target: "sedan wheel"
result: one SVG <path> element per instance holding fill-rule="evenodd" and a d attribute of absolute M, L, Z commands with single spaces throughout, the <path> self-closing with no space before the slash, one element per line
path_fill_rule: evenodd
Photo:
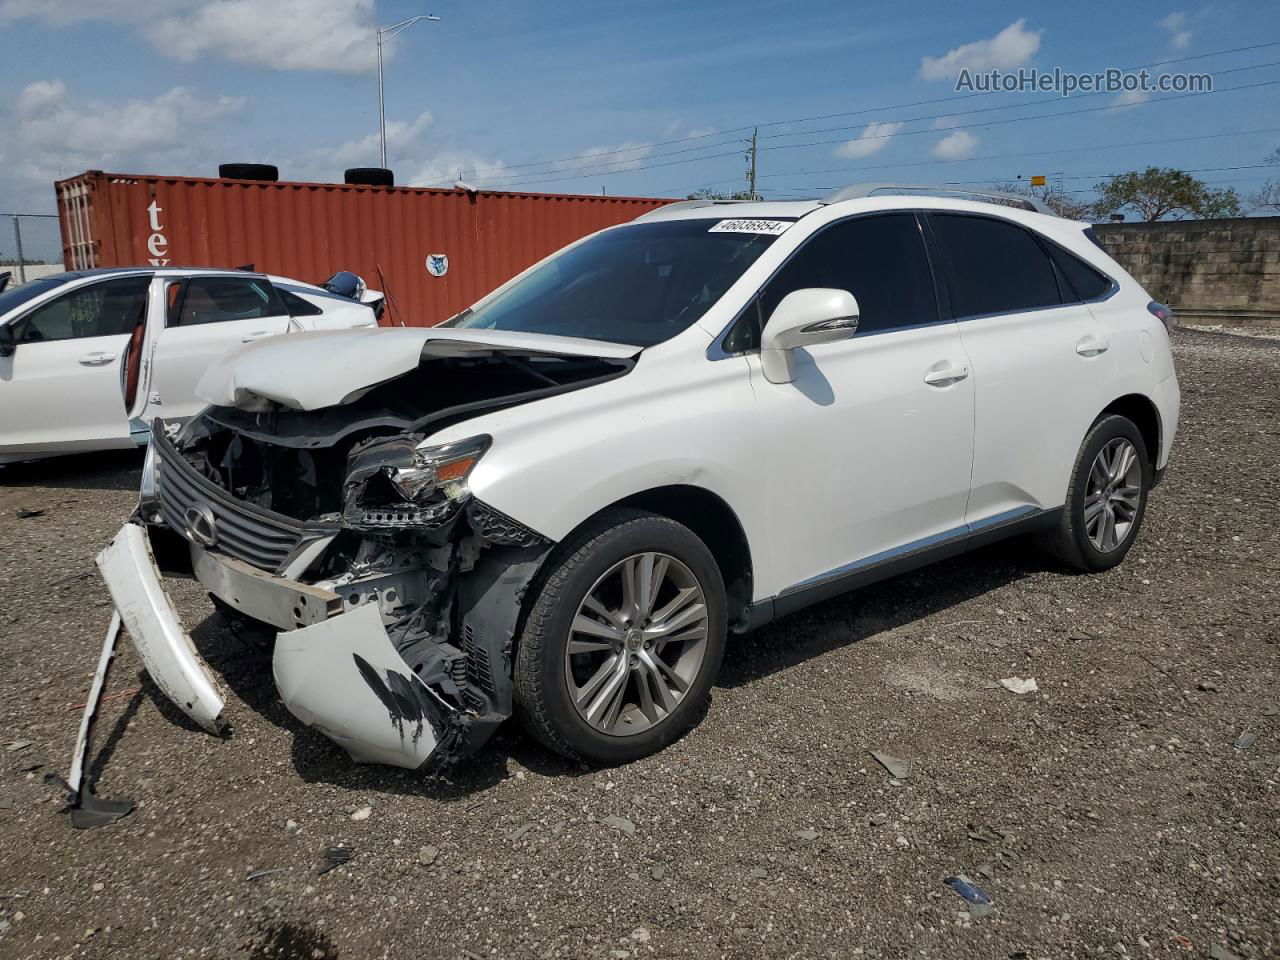
<path fill-rule="evenodd" d="M 647 731 L 673 714 L 700 671 L 707 650 L 708 612 L 702 588 L 686 564 L 668 554 L 643 552 L 618 561 L 597 580 L 580 605 L 569 629 L 564 666 L 570 697 L 580 716 L 594 729 L 611 736 L 633 736 Z"/>

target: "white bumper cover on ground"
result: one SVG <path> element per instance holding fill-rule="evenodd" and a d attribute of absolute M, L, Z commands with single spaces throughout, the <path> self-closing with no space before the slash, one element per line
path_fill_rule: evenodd
<path fill-rule="evenodd" d="M 366 604 L 348 613 L 338 614 L 299 629 L 280 631 L 275 646 L 272 669 L 283 700 L 292 714 L 342 746 L 356 762 L 382 763 L 414 769 L 424 766 L 442 743 L 449 749 L 456 738 L 458 710 L 424 684 L 397 652 L 387 635 L 377 604 Z M 163 586 L 145 527 L 127 522 L 96 560 L 121 618 L 155 683 L 179 709 L 208 732 L 223 733 L 228 726 L 221 715 L 227 698 L 182 625 Z M 265 594 L 274 580 L 285 599 L 312 587 L 266 576 L 256 590 L 262 610 L 246 611 L 264 620 L 263 610 L 277 606 Z M 207 565 L 220 559 L 209 553 L 201 558 Z"/>
<path fill-rule="evenodd" d="M 165 591 L 144 527 L 127 522 L 97 558 L 97 563 L 117 610 L 153 680 L 173 703 L 197 724 L 211 733 L 219 734 L 227 728 L 222 716 L 225 700 L 218 684 L 181 624 Z"/>

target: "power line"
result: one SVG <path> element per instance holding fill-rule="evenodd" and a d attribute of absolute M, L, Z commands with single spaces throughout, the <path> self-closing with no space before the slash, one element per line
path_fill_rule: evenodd
<path fill-rule="evenodd" d="M 988 155 L 966 158 L 944 159 L 832 168 L 759 175 L 758 179 L 785 177 L 810 176 L 834 173 L 858 173 L 878 170 L 963 163 L 971 163 L 992 160 L 1019 159 L 1089 151 L 1169 144 L 1238 136 L 1280 133 L 1280 127 L 1220 132 L 1208 134 L 1109 144 L 1092 144 L 1085 146 Z M 658 193 L 687 193 L 687 189 L 666 189 Z M 698 185 L 711 186 L 731 181 L 724 179 Z"/>
<path fill-rule="evenodd" d="M 869 141 L 904 136 L 940 133 L 977 127 L 987 127 L 1034 120 L 1051 119 L 1117 109 L 1115 104 L 995 120 L 986 120 L 968 124 L 957 124 L 941 129 L 928 128 L 865 138 Z M 1233 87 L 1183 94 L 1122 105 L 1125 110 L 1181 101 L 1186 99 L 1268 86 L 1279 84 L 1280 80 L 1270 80 Z M 610 176 L 642 169 L 646 170 L 741 154 L 740 148 L 729 152 L 648 164 L 639 164 L 626 170 L 600 170 L 592 175 L 598 176 Z M 483 182 L 492 186 L 527 186 L 579 179 L 582 172 L 593 168 L 583 167 L 568 176 L 529 180 L 521 178 L 491 178 Z M 762 151 L 775 151 L 843 143 L 847 138 L 835 140 L 822 140 L 763 147 Z M 1262 66 L 1280 66 L 1279 62 Z M 617 163 L 597 165 L 602 167 Z"/>
<path fill-rule="evenodd" d="M 583 160 L 597 160 L 603 157 L 634 153 L 639 151 L 742 133 L 757 127 L 766 128 L 789 124 L 797 124 L 930 105 L 938 103 L 961 101 L 991 95 L 999 91 L 986 91 L 920 100 L 911 102 L 798 118 L 778 120 L 757 124 L 749 124 L 718 131 L 595 153 L 585 153 L 569 157 L 532 161 L 506 165 L 505 169 L 517 169 Z M 1280 45 L 1280 40 L 1204 53 L 1121 68 L 1125 72 L 1257 50 Z M 727 140 L 720 144 L 704 144 L 705 147 L 723 145 L 731 142 Z M 1012 109 L 1017 105 L 986 109 Z M 678 151 L 657 156 L 674 155 Z M 1094 94 L 1081 94 L 1088 97 Z"/>

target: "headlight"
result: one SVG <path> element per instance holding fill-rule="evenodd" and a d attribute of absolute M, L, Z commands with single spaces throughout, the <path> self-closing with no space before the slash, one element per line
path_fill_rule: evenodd
<path fill-rule="evenodd" d="M 391 484 L 399 494 L 409 501 L 421 501 L 438 491 L 447 499 L 459 499 L 468 493 L 467 477 L 491 444 L 490 436 L 479 436 L 452 443 L 416 449 L 413 466 L 395 468 L 390 475 Z"/>
<path fill-rule="evenodd" d="M 142 471 L 139 500 L 139 511 L 145 521 L 151 522 L 159 518 L 159 505 L 156 469 L 157 456 L 154 444 L 148 443 Z"/>

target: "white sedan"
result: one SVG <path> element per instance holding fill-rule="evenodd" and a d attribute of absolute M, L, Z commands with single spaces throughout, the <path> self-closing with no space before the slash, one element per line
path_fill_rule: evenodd
<path fill-rule="evenodd" d="M 243 343 L 290 332 L 376 326 L 383 298 L 350 274 L 338 274 L 327 288 L 284 278 L 242 271 L 182 268 L 109 268 L 52 275 L 0 292 L 0 464 L 78 452 L 130 447 L 147 441 L 147 425 L 155 416 L 184 421 L 205 405 L 194 394 L 195 382 L 214 359 Z"/>

